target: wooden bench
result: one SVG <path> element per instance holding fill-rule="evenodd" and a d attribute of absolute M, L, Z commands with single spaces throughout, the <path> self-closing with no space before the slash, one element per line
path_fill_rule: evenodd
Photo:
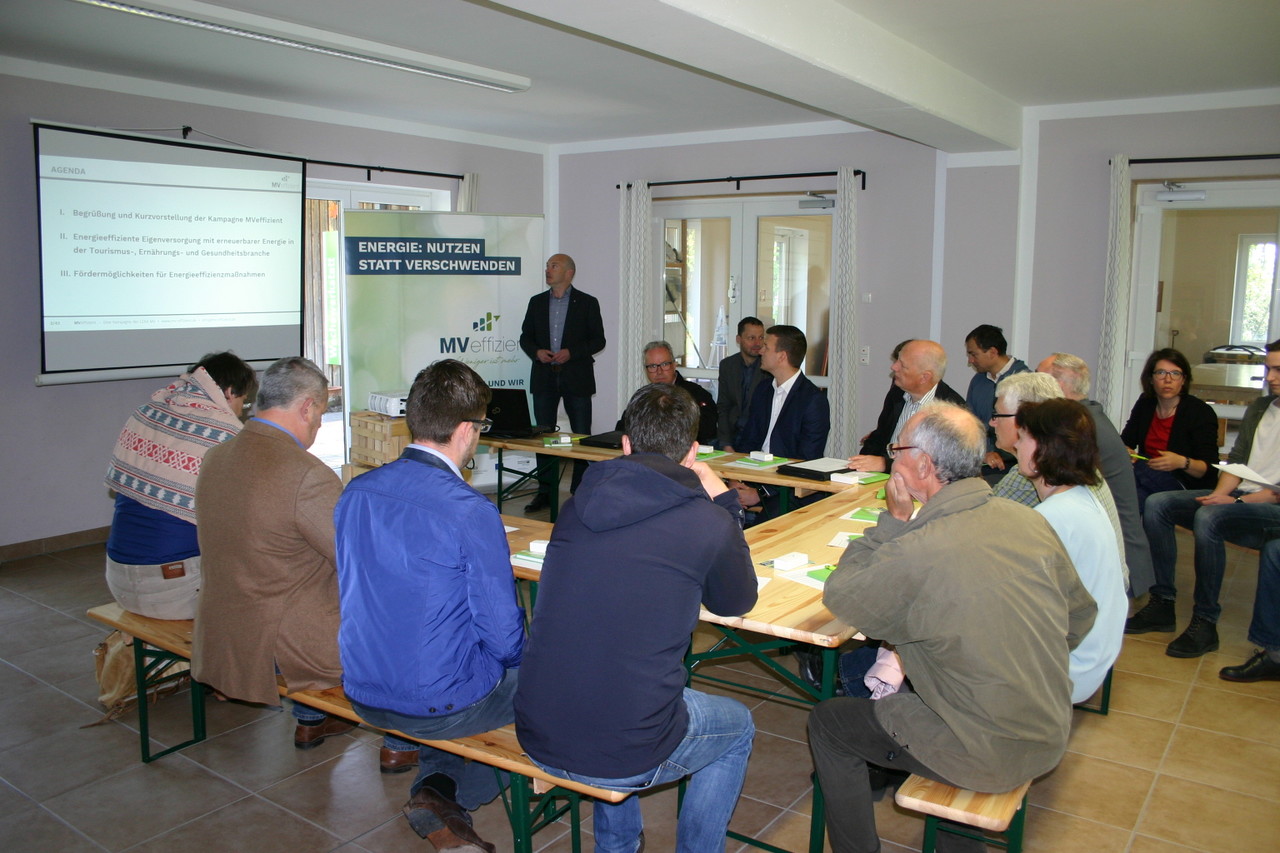
<path fill-rule="evenodd" d="M 193 680 L 191 694 L 192 738 L 156 753 L 151 752 L 149 730 L 149 705 L 146 697 L 150 688 L 181 677 L 187 673 L 169 673 L 172 662 L 190 660 L 192 639 L 192 620 L 164 620 L 147 617 L 124 610 L 119 604 L 114 602 L 89 609 L 88 616 L 133 638 L 142 762 L 146 763 L 204 740 L 206 736 L 204 705 L 204 687 Z"/>
<path fill-rule="evenodd" d="M 580 796 L 620 803 L 628 794 L 561 779 L 545 772 L 525 755 L 518 742 L 512 724 L 493 731 L 451 740 L 428 740 L 393 731 L 396 736 L 474 760 L 510 774 L 510 786 L 502 796 L 512 830 L 514 850 L 518 853 L 532 853 L 532 835 L 569 812 L 573 852 L 580 851 Z M 191 659 L 192 620 L 159 620 L 128 612 L 114 602 L 90 609 L 87 615 L 134 638 L 138 696 L 145 697 L 147 688 L 172 678 L 161 671 L 170 661 Z M 144 763 L 205 740 L 204 686 L 193 680 L 191 692 L 193 738 L 154 754 L 150 752 L 148 708 L 145 698 L 139 702 L 139 725 Z M 371 728 L 353 710 L 341 687 L 310 691 L 291 691 L 278 679 L 279 693 L 288 699 Z"/>
<path fill-rule="evenodd" d="M 983 793 L 965 790 L 917 775 L 912 775 L 898 788 L 895 798 L 896 803 L 904 808 L 923 813 L 926 817 L 925 832 L 921 853 L 934 853 L 938 831 L 977 839 L 1014 853 L 1021 852 L 1026 808 L 1026 794 L 1031 784 L 1030 780 L 1005 793 Z M 939 823 L 944 819 L 995 832 L 1005 832 L 1005 840 L 989 838 L 978 832 L 967 832 Z"/>

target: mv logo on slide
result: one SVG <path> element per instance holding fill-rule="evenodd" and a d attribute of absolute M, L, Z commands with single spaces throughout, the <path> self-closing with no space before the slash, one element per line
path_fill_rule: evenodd
<path fill-rule="evenodd" d="M 441 354 L 456 353 L 509 353 L 517 350 L 519 342 L 515 339 L 505 339 L 492 334 L 501 315 L 496 315 L 491 312 L 486 312 L 471 323 L 472 336 L 440 337 L 440 350 Z"/>

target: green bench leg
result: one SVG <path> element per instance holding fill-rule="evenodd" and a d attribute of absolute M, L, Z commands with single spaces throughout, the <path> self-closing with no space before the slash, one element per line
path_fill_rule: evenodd
<path fill-rule="evenodd" d="M 578 793 L 556 786 L 542 795 L 535 795 L 532 790 L 532 781 L 529 777 L 518 774 L 506 774 L 495 767 L 494 771 L 498 776 L 500 785 L 505 785 L 502 795 L 512 832 L 512 848 L 515 853 L 533 853 L 533 836 L 568 813 L 570 817 L 571 847 L 573 853 L 581 853 L 581 822 L 580 809 L 582 798 Z"/>
<path fill-rule="evenodd" d="M 940 832 L 981 841 L 988 845 L 1014 853 L 1022 853 L 1023 835 L 1027 807 L 1026 794 L 1004 833 L 1004 839 L 987 836 L 977 829 L 954 823 L 942 823 L 940 818 L 934 815 L 926 815 L 925 829 L 921 853 L 935 853 L 937 836 Z"/>
<path fill-rule="evenodd" d="M 1108 670 L 1102 685 L 1100 702 L 1098 706 L 1094 706 L 1083 704 L 1078 704 L 1074 706 L 1077 709 L 1091 713 L 1102 715 L 1108 715 L 1109 711 L 1109 704 L 1114 668 L 1108 668 Z"/>
<path fill-rule="evenodd" d="M 185 673 L 168 673 L 169 668 L 176 662 L 187 662 L 187 658 L 165 650 L 150 646 L 135 637 L 133 641 L 135 668 L 135 687 L 138 699 L 139 725 L 142 762 L 147 763 L 206 739 L 206 730 L 204 686 L 191 679 L 191 700 L 192 738 L 154 754 L 150 750 L 148 689 L 181 678 Z"/>

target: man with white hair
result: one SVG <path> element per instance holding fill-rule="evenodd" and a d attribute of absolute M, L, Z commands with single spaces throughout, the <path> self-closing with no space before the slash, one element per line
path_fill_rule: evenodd
<path fill-rule="evenodd" d="M 1128 572 L 1130 597 L 1136 598 L 1146 593 L 1155 582 L 1155 575 L 1149 543 L 1143 527 L 1132 463 L 1128 450 L 1099 402 L 1087 398 L 1090 387 L 1090 370 L 1085 360 L 1071 354 L 1056 352 L 1045 357 L 1036 368 L 1038 372 L 1048 374 L 1056 379 L 1066 397 L 1082 403 L 1094 418 L 1102 473 L 1113 498 L 1124 539 L 1124 554 Z"/>
<path fill-rule="evenodd" d="M 817 704 L 808 722 L 811 750 L 827 803 L 827 822 L 833 851 L 879 852 L 868 765 L 917 774 L 975 791 L 1000 792 L 1050 771 L 1062 758 L 1071 724 L 1068 654 L 1091 629 L 1097 609 L 1047 519 L 1029 508 L 994 498 L 979 474 L 986 449 L 986 430 L 970 412 L 952 404 L 926 405 L 905 424 L 898 443 L 889 448 L 894 467 L 886 488 L 887 510 L 864 536 L 850 543 L 825 585 L 823 603 L 839 618 L 865 634 L 894 645 L 911 688 L 875 700 L 842 696 Z"/>
<path fill-rule="evenodd" d="M 878 420 L 877 427 L 865 440 L 858 455 L 849 458 L 849 468 L 860 471 L 885 472 L 889 470 L 891 460 L 886 449 L 897 440 L 906 423 L 923 406 L 935 401 L 965 405 L 965 399 L 943 381 L 947 364 L 946 352 L 939 343 L 928 340 L 911 340 L 903 345 L 891 368 L 894 385 L 903 392 L 887 400 Z"/>

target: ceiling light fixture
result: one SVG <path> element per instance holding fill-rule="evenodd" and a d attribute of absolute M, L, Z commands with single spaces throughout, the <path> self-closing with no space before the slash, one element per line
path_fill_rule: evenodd
<path fill-rule="evenodd" d="M 508 93 L 520 92 L 528 89 L 532 83 L 529 78 L 441 58 L 429 57 L 440 63 L 440 67 L 432 67 L 373 56 L 185 16 L 108 0 L 72 0 L 81 4 L 176 24 L 216 33 L 241 37 L 256 41 L 416 74 Z"/>

